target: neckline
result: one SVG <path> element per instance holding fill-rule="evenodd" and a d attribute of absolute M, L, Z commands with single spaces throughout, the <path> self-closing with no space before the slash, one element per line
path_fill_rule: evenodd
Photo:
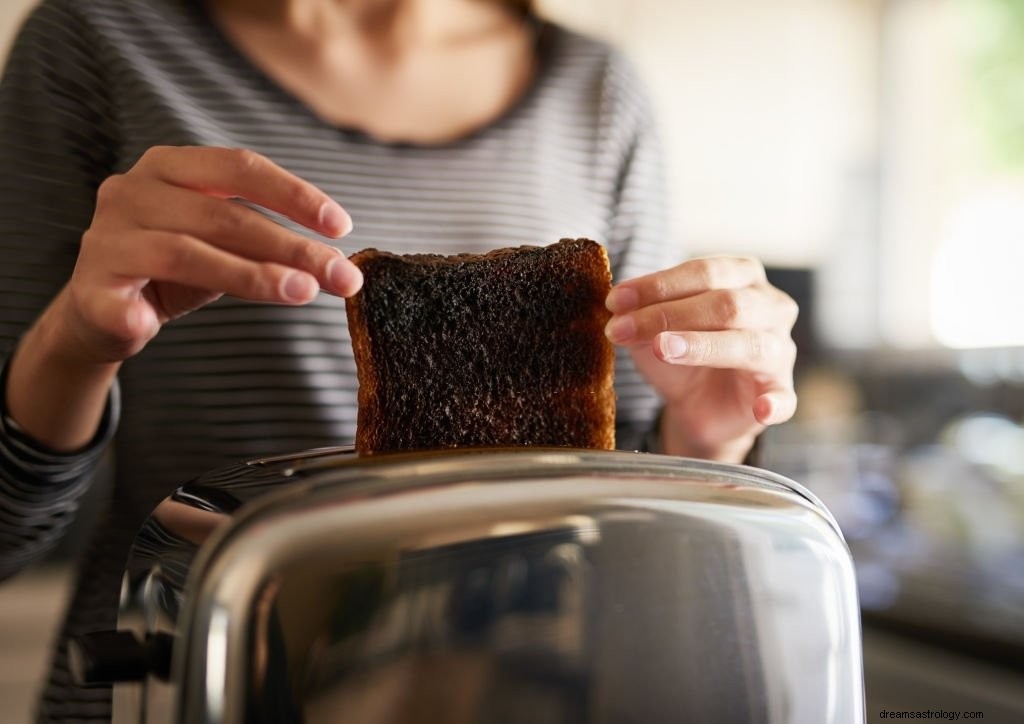
<path fill-rule="evenodd" d="M 531 80 L 515 100 L 501 113 L 488 122 L 459 137 L 435 143 L 429 143 L 407 140 L 388 140 L 377 137 L 360 127 L 334 123 L 324 118 L 297 96 L 267 73 L 236 45 L 217 22 L 208 8 L 206 0 L 186 0 L 186 5 L 193 9 L 196 18 L 207 31 L 225 57 L 240 74 L 255 81 L 263 91 L 291 107 L 322 129 L 347 136 L 364 143 L 386 148 L 413 148 L 427 151 L 449 149 L 470 143 L 514 122 L 531 104 L 548 82 L 561 40 L 560 28 L 555 24 L 536 16 L 527 17 L 534 39 L 533 44 L 537 68 Z"/>

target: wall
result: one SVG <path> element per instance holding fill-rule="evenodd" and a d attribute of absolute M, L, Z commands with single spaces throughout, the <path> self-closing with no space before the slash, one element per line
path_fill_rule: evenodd
<path fill-rule="evenodd" d="M 877 154 L 878 84 L 876 61 L 881 0 L 774 0 L 768 3 L 745 0 L 632 0 L 545 0 L 540 4 L 550 15 L 613 40 L 638 64 L 655 97 L 666 147 L 677 241 L 694 253 L 747 252 L 779 265 L 814 265 L 848 232 L 846 208 L 863 205 L 864 178 L 874 179 Z"/>
<path fill-rule="evenodd" d="M 8 52 L 10 43 L 23 18 L 30 8 L 36 4 L 37 0 L 1 0 L 0 5 L 0 60 L 5 59 Z"/>

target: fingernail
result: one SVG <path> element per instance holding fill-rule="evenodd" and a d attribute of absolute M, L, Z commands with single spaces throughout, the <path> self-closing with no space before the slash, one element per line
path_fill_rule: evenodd
<path fill-rule="evenodd" d="M 353 226 L 351 218 L 345 210 L 335 202 L 329 201 L 321 205 L 319 216 L 320 225 L 323 230 L 328 232 L 331 236 L 336 237 L 344 236 L 351 232 Z"/>
<path fill-rule="evenodd" d="M 362 284 L 362 274 L 360 269 L 340 257 L 330 261 L 328 269 L 328 279 L 335 292 L 343 296 L 349 296 L 358 291 Z"/>
<path fill-rule="evenodd" d="M 312 300 L 316 295 L 319 289 L 318 285 L 311 275 L 300 272 L 294 272 L 285 277 L 282 288 L 284 297 L 289 301 L 296 302 L 304 302 Z"/>
<path fill-rule="evenodd" d="M 661 351 L 664 359 L 668 360 L 679 359 L 686 355 L 688 347 L 686 339 L 679 335 L 666 333 L 661 335 L 660 340 Z"/>
<path fill-rule="evenodd" d="M 608 310 L 615 314 L 619 314 L 633 310 L 639 305 L 639 296 L 636 290 L 628 287 L 617 287 L 611 290 L 606 300 L 606 306 Z"/>
<path fill-rule="evenodd" d="M 614 316 L 608 323 L 605 330 L 606 336 L 614 343 L 622 344 L 628 342 L 633 339 L 636 333 L 636 324 L 632 317 L 628 316 Z"/>

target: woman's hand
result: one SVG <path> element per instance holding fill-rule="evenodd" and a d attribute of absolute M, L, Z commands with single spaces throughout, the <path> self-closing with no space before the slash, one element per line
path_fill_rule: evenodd
<path fill-rule="evenodd" d="M 90 362 L 118 362 L 139 352 L 165 323 L 227 294 L 244 299 L 289 304 L 311 302 L 320 288 L 345 297 L 358 291 L 362 280 L 359 270 L 332 246 L 297 234 L 236 200 L 244 200 L 281 214 L 326 237 L 338 237 L 351 231 L 349 215 L 323 192 L 252 151 L 198 147 L 159 147 L 148 150 L 129 172 L 109 178 L 100 186 L 93 222 L 83 236 L 79 258 L 62 300 L 65 313 L 74 317 L 68 328 L 77 330 L 78 351 Z"/>
<path fill-rule="evenodd" d="M 245 200 L 285 216 L 323 236 L 338 237 L 352 229 L 349 215 L 324 193 L 254 152 L 223 148 L 163 147 L 149 149 L 128 173 L 111 177 L 100 186 L 92 224 L 84 234 L 73 276 L 19 343 L 9 364 L 6 397 L 8 412 L 28 435 L 57 451 L 77 450 L 96 434 L 111 384 L 122 361 L 140 352 L 164 324 L 226 294 L 250 300 L 292 304 L 309 303 L 321 288 L 343 297 L 356 293 L 363 283 L 360 271 L 334 247 L 292 232 L 239 200 Z"/>
<path fill-rule="evenodd" d="M 791 298 L 768 283 L 762 264 L 754 259 L 731 257 L 711 257 L 691 260 L 670 269 L 628 281 L 614 287 L 606 303 L 613 316 L 605 330 L 611 342 L 629 347 L 640 371 L 665 401 L 661 431 L 664 452 L 740 463 L 765 425 L 783 423 L 793 415 L 797 403 L 792 381 L 796 349 L 790 335 L 799 310 Z"/>

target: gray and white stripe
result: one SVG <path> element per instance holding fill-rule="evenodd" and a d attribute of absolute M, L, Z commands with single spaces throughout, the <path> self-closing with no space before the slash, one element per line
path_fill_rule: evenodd
<path fill-rule="evenodd" d="M 380 143 L 355 129 L 328 125 L 251 65 L 214 27 L 198 0 L 45 0 L 19 33 L 0 86 L 0 341 L 0 356 L 7 357 L 22 334 L 71 274 L 82 232 L 90 223 L 97 186 L 111 173 L 127 170 L 148 147 L 170 143 L 252 148 L 324 189 L 346 207 L 355 221 L 355 232 L 338 244 L 347 254 L 367 246 L 398 252 L 463 253 L 584 235 L 607 245 L 619 281 L 678 261 L 666 243 L 661 173 L 648 103 L 628 64 L 607 46 L 554 26 L 542 25 L 538 43 L 541 70 L 532 88 L 502 119 L 457 143 L 433 147 Z M 112 438 L 116 460 L 113 502 L 85 557 L 40 717 L 45 721 L 101 721 L 109 716 L 109 692 L 75 688 L 67 675 L 63 642 L 67 636 L 114 623 L 120 573 L 134 531 L 157 502 L 194 474 L 238 459 L 352 441 L 355 429 L 356 379 L 342 299 L 325 295 L 301 309 L 254 304 L 227 298 L 167 326 L 142 354 L 124 364 L 103 428 L 90 448 L 72 456 L 47 452 L 0 417 L 0 579 L 51 549 L 73 515 L 101 451 Z M 653 420 L 659 402 L 622 356 L 617 369 L 619 447 L 636 447 Z"/>

